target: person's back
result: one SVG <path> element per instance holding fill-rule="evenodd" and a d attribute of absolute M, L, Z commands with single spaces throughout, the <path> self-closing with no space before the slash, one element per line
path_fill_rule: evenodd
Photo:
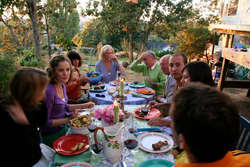
<path fill-rule="evenodd" d="M 183 149 L 187 152 L 189 163 L 178 163 L 175 167 L 223 167 L 221 166 L 230 167 L 245 167 L 250 166 L 250 154 L 242 154 L 235 157 L 230 150 L 232 149 L 239 135 L 240 121 L 238 111 L 236 106 L 229 97 L 214 88 L 200 84 L 189 84 L 188 86 L 179 90 L 174 97 L 171 107 L 170 112 L 172 120 L 172 128 L 175 132 L 175 136 L 181 149 Z"/>

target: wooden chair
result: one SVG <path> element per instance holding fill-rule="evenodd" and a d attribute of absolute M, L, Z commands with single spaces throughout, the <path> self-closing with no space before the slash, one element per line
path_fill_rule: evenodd
<path fill-rule="evenodd" d="M 244 117 L 241 115 L 240 114 L 240 118 L 241 126 L 240 135 L 238 141 L 236 145 L 236 149 L 238 150 L 242 150 L 246 151 L 249 150 L 250 146 L 249 147 L 250 141 L 250 121 L 249 121 Z"/>

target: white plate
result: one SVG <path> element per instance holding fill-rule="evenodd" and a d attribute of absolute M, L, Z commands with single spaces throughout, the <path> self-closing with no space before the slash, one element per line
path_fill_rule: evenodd
<path fill-rule="evenodd" d="M 156 153 L 163 153 L 168 151 L 173 148 L 174 142 L 170 136 L 159 133 L 153 132 L 147 132 L 149 133 L 145 133 L 139 136 L 138 136 L 139 148 L 147 152 Z M 168 145 L 161 147 L 161 149 L 157 151 L 153 150 L 152 145 L 160 141 L 166 141 L 166 140 L 168 141 Z"/>
<path fill-rule="evenodd" d="M 70 162 L 63 165 L 60 167 L 92 167 L 94 166 L 90 164 L 85 162 L 77 161 L 72 161 L 74 162 Z"/>

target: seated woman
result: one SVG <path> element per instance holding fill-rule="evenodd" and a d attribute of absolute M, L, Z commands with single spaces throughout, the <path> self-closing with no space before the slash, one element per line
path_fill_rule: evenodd
<path fill-rule="evenodd" d="M 71 104 L 77 104 L 84 103 L 88 101 L 87 95 L 86 95 L 82 92 L 81 87 L 84 83 L 84 81 L 80 80 L 80 77 L 78 71 L 74 69 L 72 69 L 72 72 L 69 80 L 66 85 L 67 95 L 69 99 L 68 103 Z"/>
<path fill-rule="evenodd" d="M 69 82 L 67 82 L 66 87 L 67 91 L 67 95 L 69 98 L 69 103 L 72 104 L 76 104 L 88 102 L 88 95 L 84 93 L 81 89 L 81 86 L 85 86 L 88 82 L 89 81 L 88 77 L 85 76 L 80 74 L 80 72 L 79 68 L 82 64 L 82 60 L 80 55 L 76 52 L 74 51 L 70 51 L 67 53 L 67 57 L 70 59 L 72 66 L 72 72 L 74 71 L 77 73 L 75 74 L 74 75 L 74 80 L 72 83 L 70 78 Z"/>
<path fill-rule="evenodd" d="M 100 72 L 103 76 L 101 82 L 107 83 L 112 81 L 116 80 L 117 72 L 120 71 L 122 75 L 125 75 L 125 70 L 123 66 L 119 63 L 118 58 L 114 55 L 114 51 L 112 47 L 113 46 L 108 45 L 104 45 L 101 49 L 101 51 L 99 57 L 100 60 L 97 62 L 95 71 Z"/>
<path fill-rule="evenodd" d="M 200 61 L 196 61 L 194 62 L 193 62 L 186 64 L 182 71 L 182 80 L 181 78 L 182 87 L 186 87 L 190 82 L 200 82 L 202 83 L 213 87 L 215 84 L 213 80 L 211 68 L 205 63 Z M 164 120 L 161 118 L 154 118 L 156 119 L 151 119 L 148 123 L 149 125 L 162 126 L 170 126 L 170 121 L 168 120 Z M 171 103 L 171 102 L 164 103 L 160 103 L 153 101 L 149 103 L 152 107 L 161 108 L 159 107 L 169 108 Z"/>
<path fill-rule="evenodd" d="M 51 146 L 56 139 L 66 134 L 67 128 L 66 124 L 68 124 L 69 120 L 76 117 L 78 114 L 77 109 L 89 108 L 94 106 L 94 103 L 91 102 L 82 104 L 74 104 L 68 105 L 68 97 L 66 93 L 66 88 L 65 84 L 69 79 L 71 71 L 71 65 L 70 61 L 67 57 L 61 56 L 55 56 L 50 60 L 49 64 L 49 68 L 47 69 L 50 80 L 46 90 L 46 98 L 45 100 L 48 112 L 48 121 L 46 125 L 42 129 L 42 134 L 43 142 L 48 145 Z"/>
<path fill-rule="evenodd" d="M 40 141 L 39 128 L 47 123 L 47 112 L 45 104 L 40 102 L 44 100 L 46 87 L 48 83 L 48 78 L 46 72 L 39 69 L 33 68 L 22 68 L 16 72 L 11 81 L 9 87 L 9 97 L 4 100 L 0 103 L 1 119 L 0 124 L 2 128 L 1 130 L 5 137 L 1 137 L 1 143 L 4 143 L 5 147 L 2 147 L 2 151 L 5 152 L 2 156 L 2 162 L 6 164 L 12 164 L 9 166 L 19 166 L 32 167 L 36 166 L 43 167 L 41 164 L 42 158 L 42 153 L 40 147 Z M 14 157 L 13 161 L 9 161 L 11 157 Z"/>

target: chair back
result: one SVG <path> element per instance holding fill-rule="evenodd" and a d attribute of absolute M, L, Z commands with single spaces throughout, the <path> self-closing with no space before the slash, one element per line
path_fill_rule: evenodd
<path fill-rule="evenodd" d="M 236 149 L 238 150 L 242 150 L 247 151 L 250 147 L 249 145 L 250 141 L 250 121 L 249 121 L 244 117 L 241 115 L 240 116 L 240 120 L 241 126 L 240 135 L 238 141 L 236 145 Z"/>

